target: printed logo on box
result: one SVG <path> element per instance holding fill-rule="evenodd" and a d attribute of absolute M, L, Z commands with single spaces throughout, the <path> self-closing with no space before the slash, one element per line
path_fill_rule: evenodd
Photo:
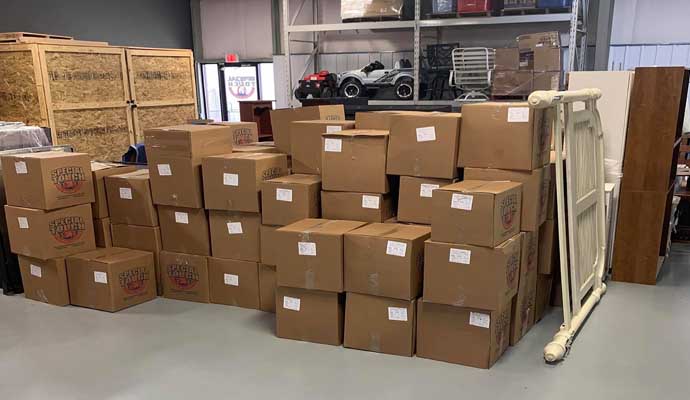
<path fill-rule="evenodd" d="M 507 261 L 506 281 L 508 288 L 512 288 L 517 287 L 518 283 L 519 261 L 519 255 L 518 257 L 519 252 L 515 252 L 510 255 Z"/>
<path fill-rule="evenodd" d="M 189 265 L 170 264 L 166 267 L 168 278 L 173 287 L 180 290 L 191 290 L 196 286 L 200 279 L 200 275 L 196 267 Z"/>
<path fill-rule="evenodd" d="M 502 200 L 500 207 L 501 217 L 502 224 L 504 229 L 511 229 L 515 221 L 515 217 L 517 214 L 517 197 L 516 193 L 511 195 L 507 196 Z"/>
<path fill-rule="evenodd" d="M 284 170 L 280 167 L 270 167 L 263 171 L 262 172 L 262 180 L 268 180 L 276 178 L 284 175 Z"/>
<path fill-rule="evenodd" d="M 72 216 L 70 217 L 59 218 L 49 222 L 49 231 L 54 238 L 59 242 L 65 244 L 69 244 L 79 240 L 86 229 L 86 224 L 82 217 L 78 216 Z"/>
<path fill-rule="evenodd" d="M 247 144 L 253 142 L 252 132 L 252 128 L 243 127 L 239 127 L 241 128 L 236 128 L 233 132 L 233 139 L 235 144 Z"/>
<path fill-rule="evenodd" d="M 72 194 L 80 191 L 86 179 L 86 175 L 82 167 L 74 166 L 70 166 L 66 167 L 61 167 L 51 171 L 51 180 L 58 191 L 67 194 Z"/>
<path fill-rule="evenodd" d="M 137 267 L 132 269 L 121 272 L 118 277 L 120 286 L 127 295 L 136 295 L 146 292 L 147 284 L 150 278 L 149 273 L 144 267 Z"/>

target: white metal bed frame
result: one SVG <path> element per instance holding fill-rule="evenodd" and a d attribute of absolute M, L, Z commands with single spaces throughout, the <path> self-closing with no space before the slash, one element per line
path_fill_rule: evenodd
<path fill-rule="evenodd" d="M 554 120 L 554 138 L 556 158 L 556 178 L 559 248 L 564 322 L 552 340 L 544 349 L 544 357 L 547 362 L 556 362 L 563 359 L 569 351 L 576 334 L 606 291 L 605 276 L 605 263 L 606 257 L 604 152 L 603 135 L 599 113 L 595 104 L 602 95 L 600 89 L 585 89 L 576 91 L 536 91 L 529 96 L 530 108 L 551 109 Z M 585 110 L 574 111 L 574 102 L 585 102 Z M 565 182 L 563 165 L 565 157 Z"/>

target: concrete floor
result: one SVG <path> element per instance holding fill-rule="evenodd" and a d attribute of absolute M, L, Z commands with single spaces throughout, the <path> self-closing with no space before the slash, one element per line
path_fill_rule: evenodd
<path fill-rule="evenodd" d="M 561 323 L 560 309 L 555 309 L 489 371 L 415 358 L 405 358 L 274 338 L 272 315 L 225 306 L 199 304 L 161 299 L 114 314 L 73 307 L 60 308 L 26 300 L 21 296 L 0 296 L 0 397 L 10 399 L 179 399 L 225 398 L 246 399 L 418 399 L 422 398 L 507 399 L 573 399 L 585 396 L 596 399 L 689 399 L 690 387 L 690 246 L 675 246 L 657 287 L 613 283 L 576 341 L 570 356 L 558 366 L 546 365 L 542 359 L 542 349 Z"/>

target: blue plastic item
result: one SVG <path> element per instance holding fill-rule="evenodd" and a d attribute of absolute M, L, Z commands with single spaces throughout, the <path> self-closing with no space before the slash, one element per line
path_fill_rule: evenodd
<path fill-rule="evenodd" d="M 540 8 L 570 8 L 572 4 L 572 0 L 537 0 L 537 7 Z"/>

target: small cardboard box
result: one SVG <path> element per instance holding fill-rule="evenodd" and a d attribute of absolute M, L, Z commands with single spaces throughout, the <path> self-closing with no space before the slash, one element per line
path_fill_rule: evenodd
<path fill-rule="evenodd" d="M 550 169 L 543 167 L 538 169 L 530 171 L 501 170 L 497 169 L 469 168 L 464 168 L 464 180 L 471 180 L 496 181 L 510 181 L 522 183 L 522 201 L 520 230 L 532 232 L 537 231 L 541 225 L 546 219 L 547 215 L 550 178 Z"/>
<path fill-rule="evenodd" d="M 511 48 L 495 48 L 495 70 L 518 70 L 520 66 L 519 57 L 519 52 L 518 48 L 515 47 Z"/>
<path fill-rule="evenodd" d="M 296 121 L 291 123 L 291 131 L 290 135 L 291 139 L 292 172 L 298 174 L 313 174 L 320 175 L 322 167 L 321 148 L 322 134 L 335 132 L 350 129 L 354 129 L 355 125 L 354 121 L 338 121 L 314 120 L 312 121 Z"/>
<path fill-rule="evenodd" d="M 535 324 L 539 322 L 544 317 L 550 306 L 550 301 L 552 293 L 553 280 L 554 280 L 552 275 L 537 274 L 536 296 L 534 311 L 534 318 Z"/>
<path fill-rule="evenodd" d="M 156 209 L 153 202 L 150 183 L 149 172 L 146 168 L 135 171 L 106 177 L 105 182 L 111 221 L 114 223 L 147 226 L 158 226 L 158 217 Z"/>
<path fill-rule="evenodd" d="M 295 121 L 317 120 L 340 121 L 345 121 L 344 105 L 322 105 L 318 106 L 280 109 L 270 111 L 271 124 L 274 141 L 277 148 L 283 153 L 290 154 L 291 148 L 291 123 Z"/>
<path fill-rule="evenodd" d="M 95 235 L 90 203 L 50 211 L 10 206 L 5 206 L 8 234 L 12 252 L 19 255 L 42 259 L 58 258 L 95 249 Z"/>
<path fill-rule="evenodd" d="M 208 264 L 210 302 L 216 304 L 222 304 L 252 309 L 260 309 L 259 276 L 259 265 L 254 262 L 208 257 Z"/>
<path fill-rule="evenodd" d="M 59 306 L 70 305 L 67 275 L 64 258 L 55 258 L 46 260 L 42 260 L 23 256 L 19 256 L 18 259 L 21 276 L 24 289 L 25 297 L 33 300 Z"/>
<path fill-rule="evenodd" d="M 163 296 L 167 298 L 188 301 L 204 303 L 209 303 L 209 280 L 208 257 L 196 255 L 185 254 L 166 251 L 160 251 L 161 272 L 163 279 Z"/>
<path fill-rule="evenodd" d="M 267 312 L 275 313 L 277 280 L 276 266 L 267 265 L 263 264 L 259 264 L 259 284 L 260 306 L 260 310 Z"/>
<path fill-rule="evenodd" d="M 449 179 L 425 178 L 402 176 L 400 178 L 397 217 L 398 221 L 403 222 L 423 224 L 427 225 L 431 224 L 431 211 L 433 206 L 432 197 L 433 191 L 441 187 L 451 184 L 453 180 Z"/>
<path fill-rule="evenodd" d="M 539 229 L 539 239 L 538 262 L 538 273 L 546 275 L 551 275 L 556 267 L 558 258 L 558 234 L 555 220 L 546 220 Z"/>
<path fill-rule="evenodd" d="M 272 245 L 277 248 L 277 285 L 336 292 L 343 292 L 343 235 L 359 227 L 364 226 L 364 222 L 316 219 L 305 219 L 276 230 L 276 242 Z"/>
<path fill-rule="evenodd" d="M 393 200 L 391 194 L 340 192 L 321 191 L 321 212 L 322 218 L 360 221 L 369 222 L 384 222 L 395 215 L 393 208 Z"/>
<path fill-rule="evenodd" d="M 94 202 L 92 205 L 93 218 L 105 218 L 109 216 L 108 205 L 105 184 L 105 177 L 107 176 L 125 173 L 135 171 L 137 167 L 115 163 L 111 163 L 91 161 L 91 168 L 94 187 Z"/>
<path fill-rule="evenodd" d="M 113 312 L 152 300 L 156 297 L 156 280 L 153 255 L 149 252 L 115 247 L 100 249 L 69 256 L 66 261 L 67 271 L 71 304 L 84 307 Z"/>
<path fill-rule="evenodd" d="M 275 245 L 277 238 L 276 230 L 280 228 L 280 226 L 275 226 L 261 225 L 260 230 L 260 241 L 261 263 L 269 265 L 277 265 L 278 255 Z"/>
<path fill-rule="evenodd" d="M 514 298 L 518 288 L 522 235 L 517 235 L 494 248 L 429 241 L 425 242 L 424 263 L 424 296 L 427 301 L 439 304 L 495 310 Z"/>
<path fill-rule="evenodd" d="M 386 174 L 386 159 L 389 135 L 387 131 L 365 130 L 345 130 L 324 134 L 322 140 L 322 169 L 323 189 L 329 191 L 342 191 L 372 193 L 389 193 L 389 183 Z"/>
<path fill-rule="evenodd" d="M 150 183 L 154 205 L 163 205 L 193 208 L 203 208 L 201 162 L 198 160 L 186 158 L 177 158 L 149 155 L 148 157 L 150 176 Z"/>
<path fill-rule="evenodd" d="M 398 111 L 376 111 L 372 112 L 359 112 L 355 113 L 355 129 L 360 129 L 383 130 L 389 131 L 391 127 L 392 117 Z"/>
<path fill-rule="evenodd" d="M 544 111 L 529 108 L 528 103 L 522 102 L 513 103 L 509 102 L 486 102 L 479 104 L 471 104 L 463 106 L 462 133 L 460 140 L 460 152 L 458 166 L 463 167 L 493 168 L 504 169 L 524 170 L 528 171 L 540 168 L 549 163 L 552 130 L 548 118 L 544 118 Z"/>
<path fill-rule="evenodd" d="M 410 357 L 414 354 L 416 323 L 415 313 L 417 300 L 404 300 L 353 293 L 347 293 L 346 298 L 344 342 L 345 347 L 376 352 Z"/>
<path fill-rule="evenodd" d="M 112 247 L 111 222 L 110 218 L 101 218 L 99 219 L 94 219 L 94 228 L 95 242 L 97 247 L 103 248 Z"/>
<path fill-rule="evenodd" d="M 401 113 L 393 116 L 391 125 L 387 157 L 387 168 L 386 172 L 390 175 L 401 175 L 452 179 L 457 177 L 457 157 L 461 120 L 461 113 Z"/>
<path fill-rule="evenodd" d="M 344 295 L 340 293 L 284 287 L 279 286 L 276 290 L 276 335 L 281 338 L 341 346 L 343 339 Z"/>
<path fill-rule="evenodd" d="M 7 155 L 1 157 L 2 169 L 7 204 L 13 206 L 49 210 L 94 202 L 94 188 L 89 155 L 82 153 L 70 153 L 54 151 L 44 152 Z"/>
<path fill-rule="evenodd" d="M 294 174 L 284 176 L 261 182 L 262 221 L 263 225 L 274 225 L 283 226 L 307 218 L 318 218 L 320 214 L 320 202 L 321 178 L 317 175 Z"/>
<path fill-rule="evenodd" d="M 419 357 L 479 368 L 488 369 L 496 362 L 509 346 L 510 302 L 504 305 L 503 309 L 493 311 L 437 304 L 421 299 L 418 301 L 417 324 L 417 356 Z"/>
<path fill-rule="evenodd" d="M 211 244 L 211 253 L 213 257 L 258 262 L 260 261 L 260 237 L 261 215 L 257 213 L 248 213 L 231 211 L 211 210 L 209 213 L 209 220 Z"/>
<path fill-rule="evenodd" d="M 211 254 L 210 250 L 210 239 L 208 219 L 206 210 L 164 206 L 159 206 L 158 209 L 162 240 L 163 249 L 172 252 L 201 255 L 207 256 Z"/>
<path fill-rule="evenodd" d="M 538 232 L 522 232 L 522 242 L 520 270 L 520 274 L 517 294 L 513 300 L 511 309 L 510 344 L 512 346 L 518 343 L 521 339 L 531 328 L 534 324 L 534 309 L 536 298 L 537 264 L 538 254 Z"/>
<path fill-rule="evenodd" d="M 141 250 L 151 252 L 154 257 L 155 272 L 158 290 L 157 291 L 158 295 L 162 295 L 162 278 L 160 264 L 160 252 L 162 249 L 162 243 L 160 229 L 159 227 L 151 227 L 131 225 L 113 224 L 111 226 L 113 246 Z"/>
<path fill-rule="evenodd" d="M 382 223 L 373 223 L 345 234 L 345 291 L 408 300 L 414 299 L 421 294 L 422 284 L 422 269 L 424 257 L 424 241 L 430 237 L 430 228 L 425 226 Z"/>
<path fill-rule="evenodd" d="M 235 153 L 218 156 L 207 157 L 203 159 L 203 171 L 205 206 L 208 209 L 250 212 L 261 212 L 260 194 L 262 181 L 277 178 L 288 174 L 287 156 L 283 154 L 249 153 Z"/>
<path fill-rule="evenodd" d="M 233 145 L 243 145 L 259 141 L 258 130 L 256 122 L 224 122 L 214 122 L 209 125 L 216 125 L 226 127 L 230 129 L 232 138 Z"/>
<path fill-rule="evenodd" d="M 214 125 L 199 125 L 185 124 L 173 126 L 145 129 L 144 134 L 147 156 L 150 160 L 153 157 L 179 158 L 200 161 L 202 157 L 218 154 L 232 153 L 233 143 L 232 129 L 226 126 Z"/>
<path fill-rule="evenodd" d="M 433 204 L 432 215 L 432 240 L 439 242 L 468 244 L 472 245 L 493 247 L 514 236 L 519 232 L 520 226 L 522 183 L 508 182 L 465 180 L 435 190 L 432 200 Z"/>

